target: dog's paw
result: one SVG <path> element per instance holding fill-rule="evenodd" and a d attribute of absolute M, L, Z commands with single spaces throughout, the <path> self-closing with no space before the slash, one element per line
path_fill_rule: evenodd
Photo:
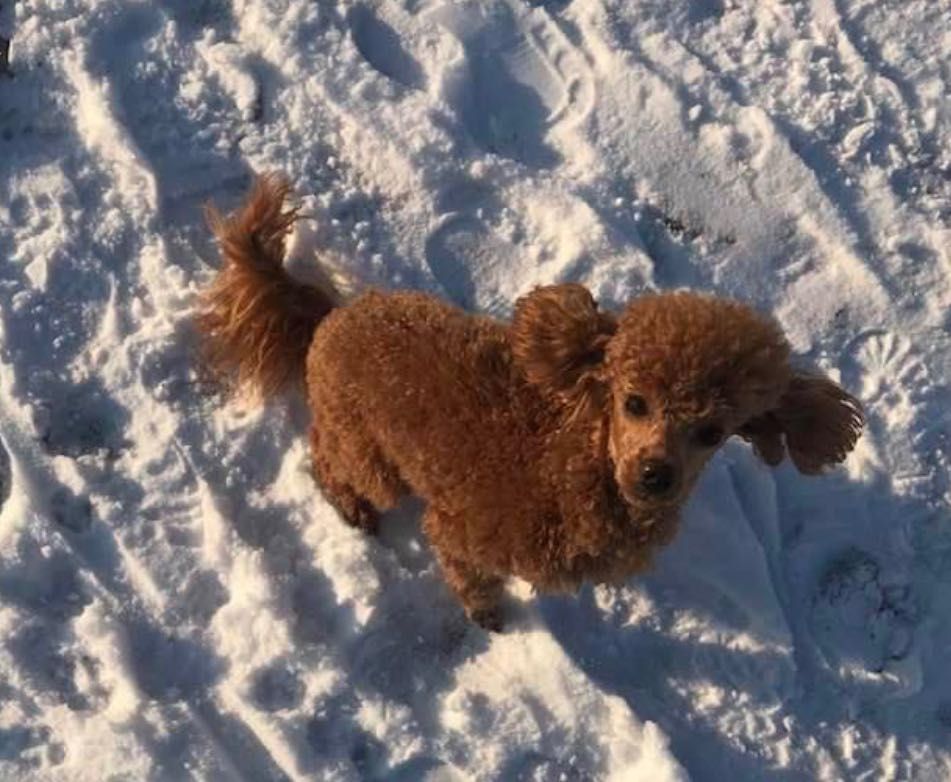
<path fill-rule="evenodd" d="M 370 502 L 362 498 L 358 498 L 351 503 L 339 503 L 335 505 L 345 523 L 371 536 L 377 536 L 379 531 L 379 513 Z"/>
<path fill-rule="evenodd" d="M 353 518 L 352 524 L 366 534 L 372 536 L 377 536 L 379 532 L 379 515 L 375 508 L 366 501 L 361 501 L 356 514 Z"/>
<path fill-rule="evenodd" d="M 485 630 L 491 632 L 501 632 L 504 628 L 504 621 L 503 612 L 501 606 L 490 606 L 473 609 L 468 611 L 468 615 L 471 620 Z"/>

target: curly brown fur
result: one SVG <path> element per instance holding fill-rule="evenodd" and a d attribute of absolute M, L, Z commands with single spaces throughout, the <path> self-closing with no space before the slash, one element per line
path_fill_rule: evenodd
<path fill-rule="evenodd" d="M 196 324 L 202 337 L 203 361 L 212 371 L 222 377 L 233 376 L 238 387 L 265 396 L 275 393 L 302 376 L 305 359 L 316 325 L 338 303 L 334 291 L 296 284 L 285 272 L 283 267 L 285 238 L 297 217 L 296 209 L 284 207 L 291 188 L 282 177 L 271 175 L 258 178 L 246 202 L 236 214 L 224 218 L 212 205 L 207 208 L 208 222 L 218 241 L 222 265 L 214 282 L 204 294 Z"/>
<path fill-rule="evenodd" d="M 864 426 L 864 416 L 859 402 L 833 382 L 819 375 L 800 372 L 794 374 L 786 391 L 775 409 L 749 422 L 739 434 L 752 442 L 757 453 L 770 465 L 781 463 L 787 449 L 796 469 L 805 474 L 817 474 L 827 466 L 843 461 L 856 444 Z"/>
<path fill-rule="evenodd" d="M 632 303 L 621 317 L 619 339 L 613 340 L 610 348 L 613 364 L 620 373 L 650 387 L 668 407 L 679 406 L 692 410 L 706 405 L 717 404 L 743 410 L 770 407 L 787 381 L 789 348 L 778 325 L 738 302 L 684 292 L 644 296 Z"/>
<path fill-rule="evenodd" d="M 532 295 L 521 298 L 516 304 L 510 331 L 512 353 L 528 381 L 540 387 L 546 387 L 561 398 L 566 405 L 569 418 L 589 414 L 601 401 L 601 376 L 605 349 L 617 326 L 614 316 L 599 311 L 589 291 L 579 284 L 540 287 Z"/>
<path fill-rule="evenodd" d="M 318 298 L 307 311 L 305 293 L 274 271 L 287 213 L 271 208 L 266 273 L 258 274 L 260 250 L 225 253 L 255 271 L 244 273 L 240 297 L 219 283 L 218 310 L 235 313 L 244 333 L 259 334 L 248 309 L 234 304 L 252 296 L 248 286 L 269 287 L 269 304 L 258 306 L 259 317 L 311 325 L 322 317 L 306 356 L 306 386 L 313 419 L 311 438 L 314 472 L 326 495 L 350 523 L 372 531 L 380 514 L 411 492 L 428 502 L 423 525 L 449 583 L 473 619 L 491 628 L 499 624 L 499 602 L 505 577 L 516 574 L 543 590 L 573 590 L 586 581 L 619 581 L 649 566 L 654 552 L 675 535 L 679 510 L 705 464 L 723 441 L 734 434 L 750 439 L 765 461 L 778 462 L 787 447 L 798 469 L 811 473 L 842 459 L 854 444 L 862 421 L 857 402 L 828 379 L 796 373 L 789 366 L 789 347 L 776 323 L 739 303 L 688 293 L 649 296 L 633 301 L 619 316 L 599 311 L 589 293 L 577 284 L 543 287 L 518 300 L 511 324 L 473 316 L 423 293 L 371 291 L 331 311 L 326 298 Z M 299 340 L 281 360 L 263 376 L 285 380 L 300 358 Z M 233 357 L 242 339 L 225 340 Z M 259 364 L 258 360 L 244 374 L 260 378 Z"/>

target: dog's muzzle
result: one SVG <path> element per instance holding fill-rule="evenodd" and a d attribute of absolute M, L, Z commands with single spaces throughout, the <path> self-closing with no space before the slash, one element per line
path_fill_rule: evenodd
<path fill-rule="evenodd" d="M 644 462 L 640 470 L 637 485 L 637 492 L 643 496 L 653 498 L 661 498 L 671 493 L 675 487 L 677 482 L 676 468 L 668 462 L 657 459 L 652 459 Z"/>

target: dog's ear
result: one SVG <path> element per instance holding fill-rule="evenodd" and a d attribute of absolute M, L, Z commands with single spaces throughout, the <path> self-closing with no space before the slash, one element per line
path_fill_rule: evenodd
<path fill-rule="evenodd" d="M 578 412 L 601 401 L 604 385 L 604 359 L 606 345 L 617 328 L 614 316 L 599 311 L 589 291 L 578 284 L 563 284 L 538 288 L 516 301 L 510 334 L 514 359 L 528 381 L 561 398 Z"/>
<path fill-rule="evenodd" d="M 837 384 L 822 375 L 797 372 L 775 408 L 747 422 L 737 433 L 751 442 L 757 455 L 770 465 L 775 465 L 782 461 L 786 451 L 799 471 L 805 474 L 817 474 L 825 467 L 842 462 L 855 445 L 864 426 L 864 417 L 860 403 Z"/>

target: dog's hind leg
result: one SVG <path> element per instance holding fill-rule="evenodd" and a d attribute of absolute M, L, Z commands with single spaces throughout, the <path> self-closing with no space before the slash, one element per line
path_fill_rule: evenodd
<path fill-rule="evenodd" d="M 325 499 L 335 508 L 346 523 L 371 535 L 375 535 L 378 530 L 380 512 L 370 501 L 356 493 L 349 485 L 319 475 L 319 471 L 315 468 L 318 473 L 318 481 Z"/>
<path fill-rule="evenodd" d="M 333 453 L 329 453 L 323 449 L 324 440 L 313 427 L 311 431 L 312 461 L 314 474 L 326 499 L 336 508 L 346 523 L 370 534 L 376 534 L 381 513 L 392 508 L 408 490 L 395 468 L 384 460 L 375 445 L 366 441 L 360 458 L 350 457 L 342 448 Z"/>

